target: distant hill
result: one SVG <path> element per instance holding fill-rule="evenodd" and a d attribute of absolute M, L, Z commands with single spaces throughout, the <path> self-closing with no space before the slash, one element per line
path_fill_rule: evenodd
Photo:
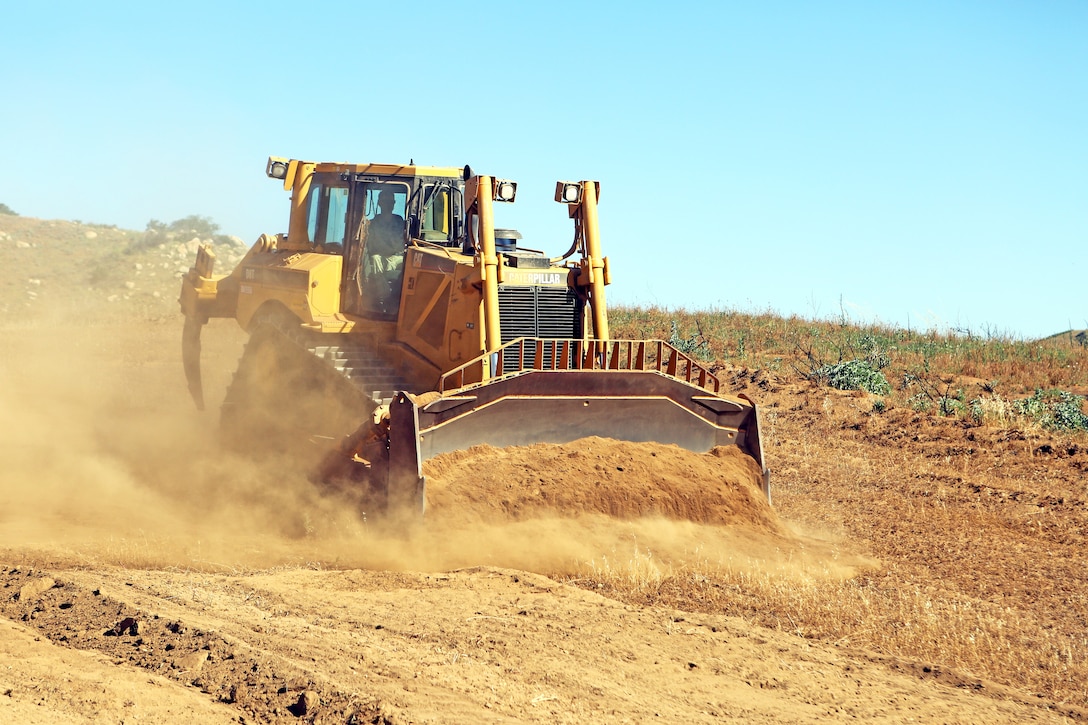
<path fill-rule="evenodd" d="M 1082 329 L 1083 330 L 1071 329 L 1040 339 L 1039 342 L 1066 343 L 1084 347 L 1088 347 L 1088 330 Z"/>
<path fill-rule="evenodd" d="M 0 267 L 6 272 L 0 279 L 0 313 L 10 317 L 22 314 L 35 315 L 49 310 L 74 308 L 90 317 L 137 308 L 155 315 L 176 313 L 180 277 L 193 265 L 199 242 L 214 240 L 173 232 L 130 231 L 112 226 L 0 214 Z M 230 271 L 249 246 L 238 238 L 219 236 L 214 241 L 220 271 Z"/>

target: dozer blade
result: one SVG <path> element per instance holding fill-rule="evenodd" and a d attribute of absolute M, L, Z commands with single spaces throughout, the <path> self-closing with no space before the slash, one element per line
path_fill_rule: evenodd
<path fill-rule="evenodd" d="M 650 371 L 570 370 L 529 372 L 462 389 L 417 406 L 410 396 L 399 394 L 390 407 L 390 491 L 421 491 L 421 462 L 439 454 L 484 443 L 499 447 L 545 443 L 567 443 L 590 435 L 634 442 L 653 442 L 673 444 L 695 452 L 705 452 L 717 446 L 735 445 L 755 460 L 763 474 L 763 491 L 769 497 L 769 472 L 764 464 L 758 409 L 748 398 L 713 394 L 678 379 Z"/>

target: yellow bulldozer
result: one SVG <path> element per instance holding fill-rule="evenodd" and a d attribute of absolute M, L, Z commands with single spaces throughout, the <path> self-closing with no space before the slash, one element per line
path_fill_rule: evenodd
<path fill-rule="evenodd" d="M 233 318 L 250 334 L 219 415 L 224 439 L 240 447 L 313 450 L 313 477 L 322 481 L 353 481 L 375 508 L 423 510 L 426 501 L 422 462 L 435 455 L 484 443 L 500 447 L 541 442 L 566 443 L 589 435 L 636 442 L 656 441 L 703 453 L 716 446 L 736 445 L 755 460 L 763 474 L 763 490 L 769 496 L 769 472 L 764 463 L 758 409 L 746 395 L 728 395 L 713 372 L 674 346 L 659 340 L 615 340 L 610 337 L 604 288 L 611 281 L 608 259 L 602 255 L 598 223 L 599 182 L 557 182 L 554 200 L 564 205 L 573 224 L 573 242 L 557 257 L 524 244 L 517 230 L 495 229 L 494 204 L 515 202 L 517 183 L 459 168 L 385 164 L 319 163 L 270 157 L 265 172 L 292 194 L 287 234 L 262 235 L 230 274 L 216 275 L 214 250 L 205 244 L 182 281 L 183 361 L 190 392 L 199 408 L 204 406 L 200 364 L 200 331 L 210 318 Z"/>

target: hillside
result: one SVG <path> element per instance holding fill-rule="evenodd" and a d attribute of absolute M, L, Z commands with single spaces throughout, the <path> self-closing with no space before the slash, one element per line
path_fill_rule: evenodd
<path fill-rule="evenodd" d="M 0 214 L 0 263 L 8 273 L 0 283 L 0 310 L 9 317 L 23 315 L 38 316 L 52 309 L 80 308 L 97 317 L 135 314 L 154 316 L 175 312 L 180 276 L 191 266 L 201 237 L 195 234 L 135 232 L 110 226 L 58 220 L 43 220 Z M 216 247 L 223 270 L 229 270 L 245 252 L 249 245 L 236 238 L 221 237 Z"/>
<path fill-rule="evenodd" d="M 673 337 L 711 360 L 723 379 L 761 405 L 774 508 L 757 495 L 752 474 L 726 450 L 698 456 L 669 447 L 586 439 L 567 446 L 477 447 L 428 461 L 431 515 L 420 530 L 390 532 L 282 463 L 240 458 L 218 450 L 215 414 L 193 411 L 181 370 L 177 278 L 195 255 L 192 238 L 149 239 L 145 232 L 1 215 L 0 368 L 4 507 L 1 514 L 0 719 L 10 722 L 436 722 L 811 722 L 850 718 L 895 722 L 1064 722 L 1088 719 L 1088 570 L 1085 566 L 1087 439 L 1074 414 L 1088 385 L 1088 351 L 1062 340 L 1039 343 L 945 337 L 730 312 L 616 310 L 615 335 Z M 234 323 L 213 320 L 204 338 L 207 398 L 220 400 L 245 339 Z M 866 359 L 891 383 L 883 394 L 832 388 L 834 364 Z M 246 245 L 222 241 L 217 248 L 229 268 Z"/>

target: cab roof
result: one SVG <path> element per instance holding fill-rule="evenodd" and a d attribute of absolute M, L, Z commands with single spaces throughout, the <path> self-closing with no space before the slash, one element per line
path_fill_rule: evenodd
<path fill-rule="evenodd" d="M 378 163 L 315 162 L 299 161 L 300 164 L 313 164 L 315 173 L 350 173 L 401 176 L 433 176 L 455 178 L 462 178 L 464 171 L 463 167 L 447 167 Z"/>

